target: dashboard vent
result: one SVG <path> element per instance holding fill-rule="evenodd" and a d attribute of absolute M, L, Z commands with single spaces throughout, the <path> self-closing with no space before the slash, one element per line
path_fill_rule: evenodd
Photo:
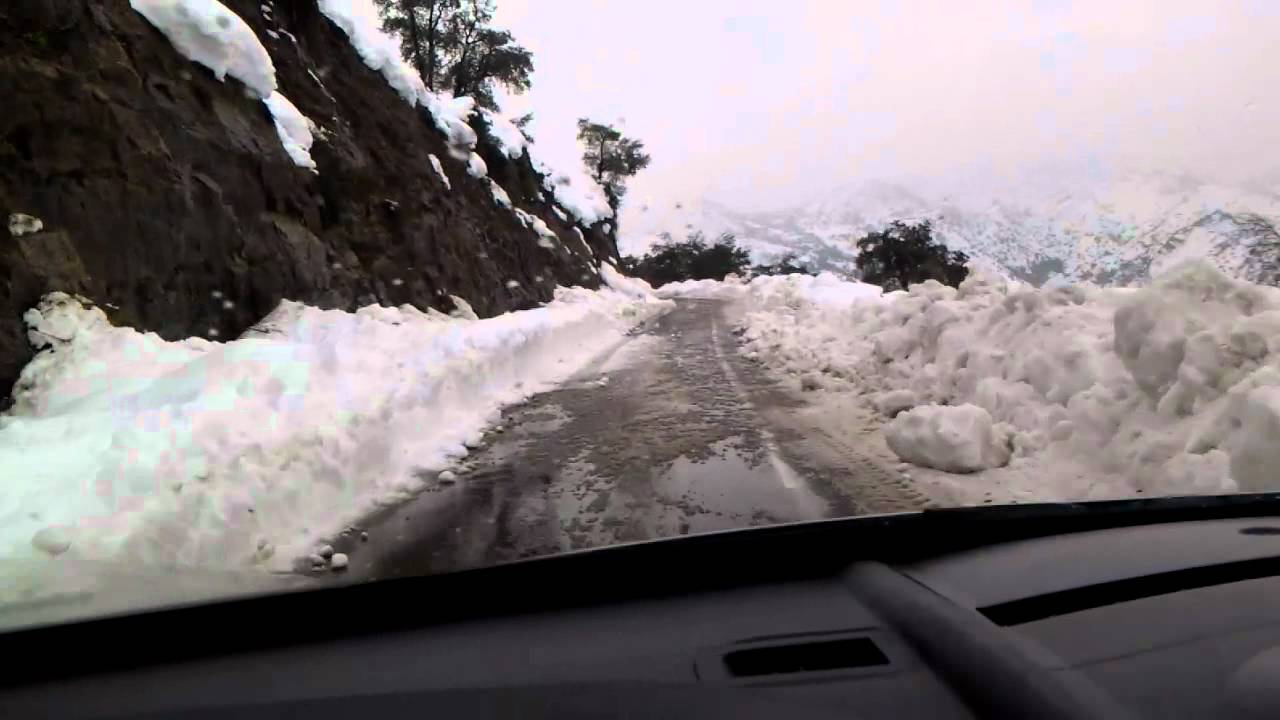
<path fill-rule="evenodd" d="M 888 665 L 890 660 L 870 638 L 845 638 L 843 639 L 750 648 L 727 653 L 724 657 L 724 663 L 730 675 L 736 677 L 749 677 L 814 672 Z"/>

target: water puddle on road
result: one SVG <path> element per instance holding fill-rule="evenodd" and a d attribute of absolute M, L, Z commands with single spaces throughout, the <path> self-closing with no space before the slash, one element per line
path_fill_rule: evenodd
<path fill-rule="evenodd" d="M 734 437 L 712 444 L 707 455 L 695 458 L 680 456 L 654 481 L 659 495 L 676 502 L 684 510 L 689 533 L 821 518 L 829 514 L 829 504 L 817 495 L 783 462 L 763 448 L 751 449 L 743 437 Z"/>

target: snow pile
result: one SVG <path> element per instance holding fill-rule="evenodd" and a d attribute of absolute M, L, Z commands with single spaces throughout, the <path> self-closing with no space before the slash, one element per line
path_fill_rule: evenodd
<path fill-rule="evenodd" d="M 278 90 L 274 66 L 270 56 L 253 31 L 240 17 L 216 0 L 130 0 L 132 7 L 165 35 L 182 55 L 209 68 L 221 82 L 228 75 L 242 82 L 262 100 L 273 117 L 276 129 L 284 149 L 296 165 L 316 171 L 316 166 L 310 155 L 313 123 L 307 118 Z"/>
<path fill-rule="evenodd" d="M 600 263 L 600 277 L 607 287 L 628 297 L 648 303 L 663 302 L 663 306 L 670 307 L 670 301 L 660 301 L 651 286 L 642 279 L 625 276 L 608 261 Z"/>
<path fill-rule="evenodd" d="M 792 292 L 751 292 L 759 310 L 750 315 L 743 335 L 749 354 L 810 386 L 859 393 L 891 415 L 914 405 L 975 406 L 989 414 L 997 442 L 1006 429 L 1012 468 L 1022 468 L 1033 482 L 1024 496 L 1040 499 L 1131 494 L 1135 491 L 1200 492 L 1271 489 L 1280 485 L 1272 468 L 1280 466 L 1280 397 L 1280 291 L 1227 278 L 1205 262 L 1182 266 L 1140 290 L 1070 286 L 1036 289 L 973 273 L 957 290 L 930 281 L 873 302 L 826 303 Z M 959 467 L 951 461 L 937 461 L 932 447 L 954 429 L 937 408 L 890 424 L 896 452 L 906 460 L 944 469 Z M 966 451 L 970 457 L 991 458 L 985 429 L 977 428 Z M 1060 461 L 1089 471 L 1071 479 L 1048 477 Z M 907 439 L 930 447 L 911 449 Z"/>
<path fill-rule="evenodd" d="M 493 112 L 483 108 L 478 110 L 489 129 L 489 134 L 494 140 L 499 150 L 512 160 L 517 159 L 526 151 L 527 139 L 521 130 L 506 119 Z"/>
<path fill-rule="evenodd" d="M 844 280 L 829 272 L 824 272 L 814 276 L 803 274 L 771 275 L 759 276 L 751 280 L 749 288 L 753 301 L 757 304 L 766 307 L 779 304 L 791 305 L 804 304 L 842 308 L 864 300 L 875 300 L 881 297 L 883 291 L 879 286 L 855 281 Z"/>
<path fill-rule="evenodd" d="M 747 292 L 747 287 L 738 277 L 730 276 L 723 281 L 709 280 L 692 280 L 667 283 L 656 289 L 656 294 L 662 298 L 733 299 L 743 296 Z"/>
<path fill-rule="evenodd" d="M 53 292 L 24 316 L 31 344 L 39 350 L 14 386 L 15 406 L 0 419 L 0 467 L 9 468 L 0 500 L 0 558 L 35 561 L 53 555 L 74 560 L 233 567 L 253 565 L 283 569 L 310 552 L 320 538 L 356 520 L 380 503 L 402 498 L 467 451 L 502 407 L 562 380 L 638 322 L 666 309 L 668 304 L 609 291 L 557 289 L 555 301 L 543 307 L 482 320 L 449 317 L 436 311 L 370 306 L 353 313 L 321 310 L 286 301 L 243 338 L 222 344 L 195 338 L 174 342 L 111 324 L 104 313 L 84 299 Z"/>
<path fill-rule="evenodd" d="M 316 165 L 309 152 L 313 143 L 312 124 L 284 95 L 275 90 L 264 101 L 272 114 L 277 132 L 284 148 L 296 165 L 316 171 Z"/>
<path fill-rule="evenodd" d="M 1002 426 L 995 426 L 989 413 L 983 408 L 968 404 L 953 407 L 932 405 L 919 407 L 898 415 L 885 429 L 886 439 L 890 448 L 902 459 L 915 464 L 951 472 L 966 473 L 1004 465 L 1009 461 L 1010 455 L 1007 438 L 1008 430 Z"/>

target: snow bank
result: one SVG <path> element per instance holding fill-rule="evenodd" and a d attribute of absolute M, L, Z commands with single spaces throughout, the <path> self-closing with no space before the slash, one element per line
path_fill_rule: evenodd
<path fill-rule="evenodd" d="M 727 278 L 723 281 L 709 280 L 693 280 L 674 282 L 665 284 L 655 290 L 658 297 L 667 298 L 735 299 L 743 296 L 747 292 L 747 287 L 739 278 Z"/>
<path fill-rule="evenodd" d="M 844 308 L 853 303 L 868 300 L 875 300 L 881 297 L 883 290 L 878 286 L 854 281 L 844 280 L 829 272 L 824 272 L 815 276 L 804 274 L 769 275 L 754 277 L 749 284 L 750 295 L 757 304 L 767 307 L 781 303 L 790 305 L 803 304 Z"/>
<path fill-rule="evenodd" d="M 481 108 L 479 112 L 489 129 L 489 133 L 494 140 L 499 150 L 512 159 L 517 159 L 526 151 L 527 139 L 521 130 L 506 119 L 486 109 Z"/>
<path fill-rule="evenodd" d="M 284 148 L 296 165 L 316 171 L 316 165 L 309 152 L 313 144 L 312 123 L 281 93 L 275 91 L 264 100 L 273 117 L 278 135 Z"/>
<path fill-rule="evenodd" d="M 772 279 L 750 290 L 755 309 L 748 317 L 743 337 L 748 352 L 789 377 L 816 379 L 812 384 L 866 394 L 868 405 L 884 401 L 902 411 L 903 391 L 911 391 L 911 405 L 977 406 L 1009 429 L 1013 466 L 1053 471 L 1049 458 L 1072 458 L 1087 465 L 1089 479 L 1056 485 L 1043 477 L 1038 499 L 1058 499 L 1085 486 L 1099 496 L 1128 495 L 1136 491 L 1173 493 L 1273 489 L 1279 487 L 1280 438 L 1280 290 L 1229 279 L 1205 263 L 1182 266 L 1143 289 L 1102 289 L 1080 286 L 1035 289 L 974 273 L 956 290 L 931 281 L 869 302 L 870 293 L 852 302 L 834 302 L 828 293 L 811 295 Z M 910 420 L 903 419 L 896 449 L 908 461 L 921 461 L 904 442 Z"/>
<path fill-rule="evenodd" d="M 993 424 L 990 414 L 981 407 L 967 404 L 954 407 L 931 405 L 919 407 L 897 415 L 885 430 L 888 446 L 903 460 L 920 465 L 950 472 L 966 473 L 1005 465 L 1010 457 L 1007 429 Z"/>
<path fill-rule="evenodd" d="M 353 313 L 321 310 L 286 301 L 243 338 L 223 344 L 196 338 L 173 342 L 110 323 L 104 312 L 83 299 L 53 292 L 24 316 L 30 342 L 38 351 L 14 387 L 15 406 L 0 418 L 0 467 L 9 468 L 0 497 L 0 558 L 33 561 L 56 554 L 79 561 L 115 561 L 222 567 L 254 565 L 283 569 L 311 551 L 317 541 L 381 504 L 413 493 L 428 474 L 463 456 L 502 407 L 561 381 L 640 320 L 667 309 L 666 303 L 607 290 L 560 289 L 548 306 L 482 320 L 451 318 L 436 311 L 370 306 Z"/>

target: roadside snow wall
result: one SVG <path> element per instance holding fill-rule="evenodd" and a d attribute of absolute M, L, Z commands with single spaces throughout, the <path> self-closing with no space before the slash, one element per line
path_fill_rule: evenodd
<path fill-rule="evenodd" d="M 53 292 L 25 316 L 29 340 L 40 351 L 24 369 L 15 390 L 15 407 L 0 418 L 0 466 L 9 470 L 0 499 L 0 557 L 13 561 L 58 554 L 81 560 L 116 560 L 164 565 L 287 569 L 319 541 L 381 504 L 403 498 L 421 486 L 422 477 L 467 454 L 466 443 L 477 440 L 503 407 L 564 379 L 635 324 L 670 307 L 670 303 L 575 288 L 557 290 L 555 300 L 544 307 L 477 320 L 401 307 L 367 306 L 355 312 L 326 311 L 287 301 L 237 341 L 221 343 L 195 338 L 168 343 L 156 335 L 111 325 L 103 311 L 81 298 Z"/>
<path fill-rule="evenodd" d="M 1174 269 L 1145 289 L 1101 289 L 1077 285 L 1039 290 L 974 273 L 956 290 L 931 281 L 869 302 L 817 303 L 788 287 L 783 292 L 754 293 L 756 311 L 749 316 L 743 337 L 748 354 L 809 386 L 867 394 L 868 403 L 900 412 L 910 406 L 976 406 L 991 415 L 997 433 L 1006 433 L 1014 463 L 1026 463 L 1049 451 L 1080 459 L 1111 493 L 1191 493 L 1276 489 L 1280 483 L 1280 327 L 1280 290 L 1229 279 L 1206 263 L 1194 263 Z"/>

